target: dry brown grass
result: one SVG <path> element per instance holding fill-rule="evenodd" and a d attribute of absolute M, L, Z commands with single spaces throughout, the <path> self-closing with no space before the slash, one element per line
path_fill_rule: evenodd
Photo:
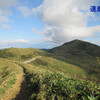
<path fill-rule="evenodd" d="M 5 94 L 4 94 L 2 99 L 0 100 L 12 100 L 18 95 L 20 90 L 21 90 L 21 85 L 24 80 L 24 73 L 22 73 L 16 76 L 17 81 L 16 82 L 12 87 L 13 88 L 8 89 Z"/>

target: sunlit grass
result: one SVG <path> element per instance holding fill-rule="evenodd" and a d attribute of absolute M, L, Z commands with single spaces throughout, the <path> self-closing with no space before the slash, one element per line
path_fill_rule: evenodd
<path fill-rule="evenodd" d="M 22 70 L 21 71 L 21 67 L 20 67 L 11 61 L 8 61 L 10 60 L 0 58 L 0 97 L 3 97 L 3 93 L 4 95 L 8 89 L 11 88 L 12 88 L 12 87 L 16 82 L 16 75 L 20 74 Z"/>
<path fill-rule="evenodd" d="M 37 67 L 45 69 L 54 72 L 52 71 L 57 71 L 62 72 L 66 74 L 69 74 L 76 77 L 82 77 L 86 78 L 87 76 L 87 74 L 84 70 L 77 66 L 63 62 L 64 61 L 57 60 L 53 58 L 49 57 L 42 57 L 38 59 L 37 59 L 34 61 L 30 62 L 30 64 L 34 65 L 32 66 L 37 66 Z"/>

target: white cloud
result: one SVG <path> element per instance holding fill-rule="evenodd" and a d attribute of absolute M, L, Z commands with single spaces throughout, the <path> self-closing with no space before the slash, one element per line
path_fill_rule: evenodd
<path fill-rule="evenodd" d="M 46 25 L 45 29 L 41 31 L 39 31 L 33 28 L 33 31 L 39 34 L 39 33 L 44 35 L 49 40 L 57 43 L 61 43 L 77 38 L 92 37 L 96 32 L 100 32 L 100 25 L 98 26 L 91 27 L 87 27 L 88 18 L 91 16 L 93 16 L 93 13 L 89 13 L 90 11 L 90 6 L 94 4 L 95 4 L 94 0 L 44 0 L 44 1 L 39 7 L 35 8 L 34 9 L 34 13 L 38 15 L 43 21 Z"/>
<path fill-rule="evenodd" d="M 32 28 L 32 31 L 36 33 L 37 33 L 37 29 L 36 28 Z"/>
<path fill-rule="evenodd" d="M 36 9 L 32 8 L 34 9 L 31 9 L 26 6 L 20 6 L 18 9 L 21 13 L 23 17 L 30 17 L 32 15 L 36 13 Z"/>
<path fill-rule="evenodd" d="M 51 46 L 48 46 L 48 48 L 51 48 Z"/>
<path fill-rule="evenodd" d="M 4 41 L 0 41 L 0 45 L 5 45 L 18 44 L 26 44 L 30 42 L 28 40 L 20 39 L 15 39 L 17 40 L 12 40 Z"/>
<path fill-rule="evenodd" d="M 10 22 L 9 18 L 8 20 L 8 15 L 5 15 L 5 11 L 4 11 L 0 9 L 0 23 L 4 23 L 2 22 L 6 23 L 4 22 Z"/>
<path fill-rule="evenodd" d="M 100 46 L 100 40 L 92 40 L 91 43 L 96 44 Z"/>
<path fill-rule="evenodd" d="M 28 17 L 32 14 L 32 10 L 25 6 L 21 6 L 20 8 L 19 6 L 19 9 L 21 13 L 24 17 Z"/>
<path fill-rule="evenodd" d="M 11 28 L 11 26 L 7 24 L 3 24 L 2 27 L 4 30 L 7 30 Z"/>
<path fill-rule="evenodd" d="M 18 2 L 17 0 L 0 0 L 0 23 L 10 22 L 10 19 L 9 21 L 8 16 L 12 15 L 11 14 L 10 7 L 14 7 L 17 6 Z"/>
<path fill-rule="evenodd" d="M 18 4 L 17 0 L 0 0 L 0 9 L 8 9 L 10 7 L 16 6 Z"/>
<path fill-rule="evenodd" d="M 100 41 L 96 41 L 95 43 L 99 45 L 100 45 Z"/>

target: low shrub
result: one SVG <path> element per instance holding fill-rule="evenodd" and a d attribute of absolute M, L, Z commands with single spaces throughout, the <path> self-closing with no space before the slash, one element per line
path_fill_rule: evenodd
<path fill-rule="evenodd" d="M 41 99 L 48 100 L 85 100 L 84 98 L 89 98 L 87 99 L 86 100 L 90 100 L 89 97 L 97 98 L 99 98 L 95 100 L 99 100 L 100 96 L 99 90 L 100 92 L 99 86 L 98 86 L 93 83 L 89 81 L 86 81 L 78 79 L 67 77 L 66 75 L 58 73 L 54 73 L 46 72 L 44 75 L 43 73 L 41 77 L 38 76 L 40 75 L 35 75 L 35 78 L 33 74 L 33 78 L 29 79 L 31 80 L 31 84 L 32 88 L 31 86 L 32 91 L 31 91 L 32 93 L 30 97 L 30 100 L 43 100 Z"/>

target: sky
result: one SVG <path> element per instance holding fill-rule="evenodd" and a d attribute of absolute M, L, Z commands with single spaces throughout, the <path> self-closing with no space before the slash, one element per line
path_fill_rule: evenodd
<path fill-rule="evenodd" d="M 44 48 L 49 49 L 60 45 L 66 42 L 71 41 L 75 39 L 78 39 L 94 43 L 98 45 L 100 45 L 100 12 L 90 12 L 90 6 L 100 6 L 100 0 L 0 0 L 0 48 L 8 48 L 12 47 L 25 48 L 40 48 L 38 49 Z"/>

